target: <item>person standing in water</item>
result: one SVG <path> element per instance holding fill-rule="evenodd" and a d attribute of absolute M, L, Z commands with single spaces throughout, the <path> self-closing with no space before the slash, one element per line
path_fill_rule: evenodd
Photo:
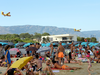
<path fill-rule="evenodd" d="M 64 55 L 64 51 L 65 51 L 64 47 L 63 47 L 61 42 L 59 43 L 58 52 L 59 63 L 61 66 L 61 60 L 63 59 Z"/>
<path fill-rule="evenodd" d="M 11 63 L 10 52 L 9 53 L 10 46 L 8 44 L 5 48 L 5 59 L 7 60 L 5 60 L 7 64 L 7 71 L 11 65 Z"/>

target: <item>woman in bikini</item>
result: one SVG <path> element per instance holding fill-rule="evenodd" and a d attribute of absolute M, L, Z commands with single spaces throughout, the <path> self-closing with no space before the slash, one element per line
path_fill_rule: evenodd
<path fill-rule="evenodd" d="M 66 65 L 59 65 L 56 61 L 52 61 L 52 62 L 54 66 L 53 68 L 64 69 L 68 69 L 73 70 L 80 69 L 82 68 L 74 67 L 70 67 Z"/>

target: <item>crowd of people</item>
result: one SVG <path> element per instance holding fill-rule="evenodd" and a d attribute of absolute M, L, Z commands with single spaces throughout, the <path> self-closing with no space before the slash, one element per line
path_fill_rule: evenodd
<path fill-rule="evenodd" d="M 10 68 L 11 64 L 12 64 L 10 52 L 9 51 L 10 47 L 8 44 L 5 48 L 5 54 L 2 49 L 2 45 L 0 45 L 0 52 L 3 52 L 0 55 L 0 66 L 7 66 L 7 70 L 4 75 L 23 75 L 21 71 L 21 70 L 26 72 L 26 75 L 46 75 L 46 74 L 50 75 L 54 75 L 53 71 L 52 73 L 52 68 L 63 69 L 70 70 L 74 70 L 81 69 L 81 67 L 71 67 L 63 64 L 68 63 L 76 63 L 80 65 L 82 65 L 82 63 L 87 62 L 88 64 L 87 70 L 89 73 L 89 75 L 91 75 L 90 71 L 94 71 L 90 69 L 92 66 L 91 62 L 92 64 L 92 62 L 99 63 L 100 63 L 100 50 L 97 49 L 93 46 L 91 49 L 87 44 L 87 47 L 83 47 L 81 44 L 77 47 L 75 47 L 75 45 L 73 43 L 69 45 L 70 49 L 69 53 L 67 50 L 66 52 L 64 47 L 63 47 L 61 42 L 60 41 L 58 48 L 56 49 L 54 48 L 52 42 L 50 45 L 51 50 L 44 53 L 46 54 L 43 56 L 41 56 L 41 53 L 36 53 L 36 50 L 30 51 L 26 51 L 26 54 L 23 54 L 23 57 L 26 57 L 33 56 L 33 59 L 31 60 L 20 70 L 16 68 Z M 30 44 L 30 46 L 28 46 L 27 45 L 26 50 L 30 47 L 36 47 L 38 49 L 42 46 L 38 43 L 34 44 Z M 42 63 L 46 63 L 46 67 L 44 69 Z M 19 53 L 16 54 L 20 55 L 20 51 Z M 19 59 L 15 60 L 18 61 L 18 60 Z"/>

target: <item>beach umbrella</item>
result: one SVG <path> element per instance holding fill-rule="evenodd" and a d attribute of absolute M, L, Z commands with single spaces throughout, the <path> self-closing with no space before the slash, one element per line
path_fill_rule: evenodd
<path fill-rule="evenodd" d="M 34 58 L 31 56 L 29 57 L 25 57 L 21 58 L 15 62 L 11 65 L 11 68 L 16 68 L 21 69 L 32 59 Z"/>
<path fill-rule="evenodd" d="M 100 46 L 100 44 L 99 42 L 97 46 Z"/>
<path fill-rule="evenodd" d="M 64 47 L 65 48 L 66 48 L 70 45 L 67 44 L 62 46 Z"/>
<path fill-rule="evenodd" d="M 79 44 L 76 44 L 75 47 L 79 46 Z"/>
<path fill-rule="evenodd" d="M 28 47 L 30 48 L 26 49 L 26 51 L 30 51 L 39 50 L 35 47 Z"/>
<path fill-rule="evenodd" d="M 41 46 L 44 47 L 47 45 L 44 43 L 42 43 Z"/>
<path fill-rule="evenodd" d="M 20 43 L 19 43 L 15 46 L 22 46 L 27 43 L 22 42 Z"/>
<path fill-rule="evenodd" d="M 19 43 L 17 43 L 13 46 L 15 46 L 16 49 L 16 45 Z"/>
<path fill-rule="evenodd" d="M 66 43 L 62 43 L 62 45 L 66 45 Z"/>
<path fill-rule="evenodd" d="M 87 45 L 89 43 L 85 42 L 82 42 L 81 45 Z"/>
<path fill-rule="evenodd" d="M 58 45 L 58 43 L 53 43 L 53 45 Z"/>
<path fill-rule="evenodd" d="M 18 48 L 12 48 L 8 51 L 10 51 L 10 54 L 15 54 L 20 51 Z"/>
<path fill-rule="evenodd" d="M 46 47 L 49 47 L 51 43 L 46 43 Z"/>
<path fill-rule="evenodd" d="M 8 51 L 19 51 L 19 49 L 17 48 L 12 48 Z"/>
<path fill-rule="evenodd" d="M 8 45 L 13 46 L 14 44 L 15 43 L 9 42 L 8 41 Z"/>
<path fill-rule="evenodd" d="M 78 44 L 78 42 L 73 42 L 73 46 L 74 45 Z"/>
<path fill-rule="evenodd" d="M 23 47 L 26 47 L 30 45 L 31 44 L 33 43 L 27 43 L 26 45 L 25 43 Z"/>
<path fill-rule="evenodd" d="M 53 47 L 58 47 L 59 44 L 57 43 L 53 43 Z"/>
<path fill-rule="evenodd" d="M 41 47 L 37 52 L 37 53 L 50 51 L 52 49 L 49 47 Z"/>
<path fill-rule="evenodd" d="M 100 49 L 99 47 L 95 46 L 96 49 Z"/>
<path fill-rule="evenodd" d="M 7 45 L 8 45 L 8 43 L 2 42 L 0 42 L 1 45 L 2 43 L 2 46 Z"/>

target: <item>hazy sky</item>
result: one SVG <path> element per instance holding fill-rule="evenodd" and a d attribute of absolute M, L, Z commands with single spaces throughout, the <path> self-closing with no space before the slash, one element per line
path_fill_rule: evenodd
<path fill-rule="evenodd" d="M 0 26 L 7 26 L 24 25 L 33 25 L 50 26 L 54 26 L 68 28 L 73 28 L 82 29 L 82 31 L 95 30 L 100 30 L 100 0 L 0 0 L 0 11 L 4 11 L 5 13 L 10 12 L 11 12 L 11 17 L 5 17 L 2 15 L 0 15 Z"/>

